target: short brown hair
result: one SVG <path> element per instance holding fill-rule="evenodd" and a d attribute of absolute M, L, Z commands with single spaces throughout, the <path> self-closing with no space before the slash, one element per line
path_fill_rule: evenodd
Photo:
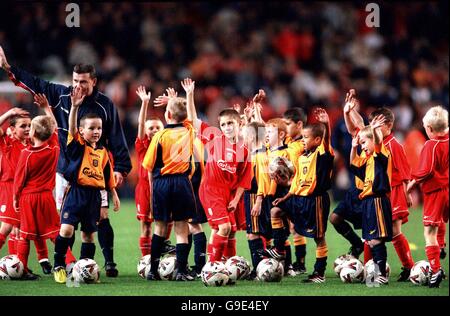
<path fill-rule="evenodd" d="M 178 122 L 183 122 L 187 117 L 187 103 L 186 99 L 179 97 L 175 97 L 177 98 L 171 98 L 168 103 L 167 108 L 168 111 L 172 114 L 172 118 Z"/>
<path fill-rule="evenodd" d="M 90 112 L 92 113 L 88 113 L 82 116 L 80 120 L 80 124 L 78 125 L 83 126 L 84 126 L 84 123 L 86 119 L 98 119 L 102 120 L 100 116 L 98 115 L 100 114 L 94 113 Z M 103 124 L 103 121 L 102 122 Z"/>
<path fill-rule="evenodd" d="M 51 117 L 46 115 L 41 115 L 34 117 L 31 122 L 31 125 L 34 130 L 34 137 L 41 141 L 45 141 L 49 139 L 53 133 L 54 132 L 55 126 L 53 121 Z"/>
<path fill-rule="evenodd" d="M 81 64 L 76 64 L 74 67 L 73 72 L 80 74 L 89 73 L 91 79 L 93 79 L 97 78 L 97 76 L 96 71 L 94 66 L 90 64 L 85 64 L 79 63 Z"/>
<path fill-rule="evenodd" d="M 379 115 L 383 115 L 385 118 L 385 122 L 387 123 L 391 123 L 393 124 L 395 120 L 395 116 L 393 111 L 391 109 L 384 107 L 380 107 L 382 108 L 378 108 L 371 112 L 370 116 L 369 114 L 369 119 L 372 120 L 374 118 Z"/>
<path fill-rule="evenodd" d="M 325 125 L 322 123 L 310 123 L 312 124 L 308 124 L 302 129 L 307 130 L 305 129 L 310 129 L 313 137 L 319 137 L 322 139 L 323 139 L 325 131 Z"/>
<path fill-rule="evenodd" d="M 18 119 L 23 118 L 30 118 L 30 116 L 28 115 L 14 115 L 9 118 L 9 125 L 13 127 L 15 127 L 16 124 Z"/>
<path fill-rule="evenodd" d="M 266 126 L 270 126 L 270 125 L 274 126 L 278 128 L 278 131 L 281 131 L 287 134 L 287 126 L 283 119 L 279 118 L 273 118 L 266 122 Z"/>
<path fill-rule="evenodd" d="M 233 119 L 237 121 L 239 124 L 241 121 L 241 117 L 239 113 L 234 109 L 230 108 L 228 108 L 223 110 L 219 113 L 218 118 L 220 121 L 220 118 L 225 116 L 229 116 Z"/>
<path fill-rule="evenodd" d="M 260 122 L 250 122 L 244 127 L 249 128 L 250 128 L 254 131 L 256 143 L 264 140 L 265 134 L 265 124 Z"/>

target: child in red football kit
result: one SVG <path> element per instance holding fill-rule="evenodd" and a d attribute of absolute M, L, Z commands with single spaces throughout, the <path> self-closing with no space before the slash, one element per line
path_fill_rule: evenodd
<path fill-rule="evenodd" d="M 412 174 L 413 180 L 408 184 L 407 191 L 410 192 L 416 184 L 422 184 L 422 191 L 424 196 L 423 213 L 424 234 L 426 243 L 425 251 L 431 267 L 431 275 L 429 283 L 429 287 L 438 287 L 445 275 L 440 263 L 440 249 L 437 238 L 439 227 L 442 223 L 447 223 L 449 214 L 449 197 L 448 193 L 449 177 L 449 140 L 448 117 L 448 111 L 438 105 L 428 110 L 423 119 L 423 125 L 430 140 L 425 143 L 420 156 L 420 162 L 418 168 Z"/>
<path fill-rule="evenodd" d="M 7 135 L 0 127 L 0 152 L 1 156 L 0 163 L 0 185 L 2 189 L 0 191 L 0 250 L 9 236 L 8 242 L 9 254 L 16 254 L 16 236 L 18 232 L 18 227 L 20 223 L 20 214 L 14 211 L 12 200 L 12 192 L 15 167 L 20 153 L 29 143 L 29 134 L 31 122 L 28 111 L 18 108 L 13 108 L 0 116 L 0 126 L 8 119 L 10 124 L 11 136 Z"/>
<path fill-rule="evenodd" d="M 28 280 L 35 280 L 39 277 L 28 270 L 28 259 L 30 247 L 30 240 L 41 239 L 45 244 L 46 239 L 54 239 L 59 231 L 59 216 L 56 209 L 56 204 L 52 194 L 55 184 L 55 175 L 59 152 L 59 147 L 56 129 L 56 122 L 44 95 L 35 95 L 35 102 L 44 108 L 46 115 L 36 116 L 31 122 L 30 138 L 33 144 L 22 151 L 19 157 L 14 178 L 13 197 L 14 209 L 20 213 L 20 237 L 17 242 L 17 253 L 24 266 L 24 274 L 22 278 Z"/>
<path fill-rule="evenodd" d="M 0 227 L 0 250 L 9 234 L 8 246 L 10 254 L 17 254 L 16 240 L 19 236 L 20 214 L 13 209 L 13 184 L 16 167 L 20 153 L 24 149 L 29 145 L 29 136 L 31 121 L 28 112 L 18 108 L 12 108 L 0 117 L 0 126 L 5 120 L 9 119 L 10 123 L 11 136 L 6 135 L 0 130 L 0 150 L 2 153 L 2 158 L 0 162 L 0 186 L 3 190 L 0 190 L 0 220 L 2 223 Z M 48 259 L 48 250 L 45 240 L 35 239 L 34 242 L 36 248 L 38 260 L 43 270 L 44 274 L 50 274 L 52 267 Z"/>
<path fill-rule="evenodd" d="M 208 155 L 204 173 L 199 192 L 200 200 L 206 213 L 209 224 L 212 229 L 208 253 L 212 253 L 209 261 L 220 261 L 225 252 L 230 255 L 236 252 L 236 240 L 234 236 L 236 229 L 234 212 L 245 190 L 250 188 L 251 176 L 251 163 L 248 151 L 239 136 L 239 128 L 241 119 L 239 113 L 233 109 L 225 109 L 219 115 L 219 122 L 220 130 L 205 123 L 197 118 L 194 102 L 194 94 L 195 82 L 190 79 L 186 79 L 181 83 L 187 94 L 187 105 L 188 119 L 192 121 L 199 137 L 205 145 Z"/>

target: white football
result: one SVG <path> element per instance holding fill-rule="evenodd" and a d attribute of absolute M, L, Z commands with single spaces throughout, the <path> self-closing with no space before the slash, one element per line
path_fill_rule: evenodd
<path fill-rule="evenodd" d="M 416 262 L 412 268 L 410 273 L 410 277 L 409 278 L 412 283 L 416 285 L 427 285 L 429 282 L 429 272 L 431 268 L 429 262 L 428 262 L 424 260 L 419 260 L 421 261 Z"/>
<path fill-rule="evenodd" d="M 158 268 L 158 272 L 161 278 L 165 280 L 174 280 L 176 276 L 177 272 L 176 263 L 177 265 L 176 256 L 166 256 L 160 260 L 159 266 Z"/>
<path fill-rule="evenodd" d="M 279 175 L 282 179 L 288 180 L 294 175 L 295 171 L 295 169 L 292 162 L 286 158 L 284 157 L 275 157 L 269 164 L 269 176 L 274 179 L 275 175 Z"/>
<path fill-rule="evenodd" d="M 378 265 L 374 263 L 373 259 L 370 259 L 364 266 L 364 280 L 369 280 L 369 282 L 374 282 L 375 277 L 379 274 L 379 270 Z M 386 264 L 386 277 L 389 278 L 390 274 L 390 267 L 387 261 Z"/>
<path fill-rule="evenodd" d="M 149 272 L 150 272 L 151 262 L 151 254 L 141 257 L 137 265 L 137 270 L 138 274 L 141 278 L 146 279 Z"/>
<path fill-rule="evenodd" d="M 229 282 L 229 277 L 228 272 L 225 266 L 222 262 L 207 262 L 202 269 L 201 274 L 201 280 L 205 286 L 220 286 L 225 285 Z"/>
<path fill-rule="evenodd" d="M 20 260 L 17 255 L 8 255 L 0 259 L 0 279 L 16 279 L 20 278 L 23 274 L 24 270 L 24 266 L 22 262 Z"/>
<path fill-rule="evenodd" d="M 344 263 L 349 260 L 352 259 L 354 259 L 354 257 L 348 254 L 343 254 L 336 258 L 333 264 L 334 272 L 338 275 L 336 276 L 340 276 L 340 273 Z"/>
<path fill-rule="evenodd" d="M 73 268 L 72 275 L 75 281 L 82 282 L 89 284 L 92 283 L 96 283 L 99 279 L 100 275 L 99 266 L 93 259 L 85 258 L 77 261 Z"/>
<path fill-rule="evenodd" d="M 362 262 L 355 258 L 343 262 L 340 273 L 340 278 L 342 282 L 347 283 L 359 283 L 364 280 L 364 267 L 362 263 Z"/>
<path fill-rule="evenodd" d="M 230 281 L 229 282 L 233 283 L 240 279 L 242 279 L 249 275 L 251 271 L 250 265 L 248 261 L 243 257 L 239 256 L 234 256 L 230 258 L 229 258 L 225 264 L 226 269 L 229 273 L 229 277 Z"/>
<path fill-rule="evenodd" d="M 258 280 L 268 282 L 280 282 L 284 274 L 284 268 L 282 263 L 272 258 L 269 258 L 261 260 L 257 267 L 256 271 Z"/>

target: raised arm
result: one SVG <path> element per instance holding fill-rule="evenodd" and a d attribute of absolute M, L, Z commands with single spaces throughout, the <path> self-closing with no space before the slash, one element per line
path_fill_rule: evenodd
<path fill-rule="evenodd" d="M 355 109 L 355 108 L 359 103 L 355 96 L 355 90 L 351 88 L 346 95 L 344 108 L 343 110 L 344 114 L 344 118 L 345 124 L 349 133 L 354 137 L 359 129 L 360 131 L 364 126 L 364 122 L 362 118 L 359 114 Z"/>
<path fill-rule="evenodd" d="M 69 134 L 71 135 L 75 135 L 77 131 L 77 119 L 78 109 L 85 97 L 82 93 L 80 87 L 73 89 L 71 93 L 71 103 L 72 103 L 69 115 Z"/>
<path fill-rule="evenodd" d="M 3 69 L 7 72 L 9 78 L 15 85 L 20 87 L 28 91 L 34 95 L 37 93 L 42 93 L 46 95 L 51 104 L 56 105 L 59 101 L 60 96 L 68 92 L 68 87 L 58 84 L 53 83 L 39 78 L 15 66 L 11 66 L 8 62 L 5 53 L 0 45 L 0 64 Z"/>
<path fill-rule="evenodd" d="M 189 78 L 185 78 L 181 83 L 182 86 L 186 93 L 187 103 L 187 112 L 188 120 L 192 121 L 193 123 L 194 128 L 198 131 L 200 130 L 201 120 L 199 120 L 196 111 L 194 100 L 195 81 Z"/>
<path fill-rule="evenodd" d="M 145 87 L 140 85 L 136 91 L 136 94 L 139 96 L 142 101 L 138 121 L 138 137 L 140 140 L 144 139 L 145 135 L 145 125 L 147 110 L 151 95 L 151 92 L 146 93 Z"/>
<path fill-rule="evenodd" d="M 350 155 L 350 162 L 351 164 L 356 157 L 357 155 L 357 149 L 359 145 L 359 134 L 355 135 L 352 140 L 352 145 Z"/>
<path fill-rule="evenodd" d="M 264 90 L 260 89 L 259 90 L 258 94 L 255 95 L 252 101 L 253 101 L 253 117 L 254 117 L 253 121 L 257 122 L 264 123 L 264 122 L 261 115 L 262 107 L 261 102 L 265 99 L 266 95 Z"/>
<path fill-rule="evenodd" d="M 3 123 L 11 117 L 17 115 L 29 116 L 29 113 L 26 111 L 20 108 L 14 107 L 9 110 L 2 115 L 0 117 L 0 126 L 4 124 Z M 0 130 L 0 135 L 1 137 L 4 133 L 4 132 L 1 127 Z"/>
<path fill-rule="evenodd" d="M 376 146 L 381 145 L 383 138 L 382 131 L 380 130 L 381 126 L 385 123 L 385 118 L 383 115 L 379 115 L 375 117 L 370 124 L 371 128 L 374 138 L 374 142 Z"/>
<path fill-rule="evenodd" d="M 53 113 L 50 107 L 50 105 L 45 95 L 43 94 L 35 94 L 34 97 L 34 104 L 35 104 L 39 107 L 44 110 L 45 114 L 51 118 L 54 124 L 56 130 L 57 126 L 57 122 Z"/>
<path fill-rule="evenodd" d="M 325 150 L 328 151 L 331 143 L 331 135 L 330 130 L 329 117 L 326 111 L 322 108 L 317 108 L 314 112 L 315 116 L 317 120 L 325 125 L 324 143 Z"/>

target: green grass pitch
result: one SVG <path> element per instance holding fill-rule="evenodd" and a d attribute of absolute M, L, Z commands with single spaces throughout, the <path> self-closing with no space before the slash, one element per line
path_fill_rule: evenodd
<path fill-rule="evenodd" d="M 390 285 L 379 288 L 370 288 L 363 284 L 343 284 L 339 278 L 334 274 L 332 267 L 334 259 L 339 255 L 348 251 L 349 243 L 337 234 L 332 226 L 328 225 L 326 236 L 329 250 L 329 256 L 325 284 L 302 284 L 301 280 L 306 276 L 286 277 L 279 283 L 266 283 L 254 281 L 238 281 L 237 285 L 217 288 L 207 288 L 200 281 L 190 282 L 171 282 L 167 281 L 149 282 L 140 278 L 137 274 L 136 266 L 141 253 L 138 247 L 139 225 L 135 215 L 135 209 L 133 200 L 123 201 L 121 211 L 117 213 L 111 212 L 110 217 L 115 233 L 115 257 L 120 274 L 118 278 L 106 278 L 103 270 L 101 274 L 100 283 L 91 285 L 81 284 L 79 288 L 69 287 L 55 283 L 52 275 L 43 275 L 37 260 L 33 243 L 31 247 L 29 265 L 32 270 L 43 277 L 37 281 L 0 281 L 0 297 L 17 295 L 32 296 L 40 295 L 59 296 L 90 296 L 94 295 L 131 296 L 238 296 L 242 295 L 249 296 L 387 296 L 449 296 L 449 290 L 448 279 L 443 281 L 440 289 L 431 289 L 421 286 L 415 286 L 411 283 L 397 283 L 396 278 L 400 271 L 400 264 L 392 244 L 388 242 L 388 261 L 391 267 Z M 403 231 L 409 240 L 414 260 L 426 259 L 424 248 L 423 228 L 421 222 L 421 208 L 412 209 L 409 222 L 403 227 Z M 238 255 L 242 255 L 250 261 L 250 257 L 245 232 L 241 231 L 237 234 Z M 307 268 L 310 273 L 315 259 L 315 245 L 313 240 L 309 238 L 307 248 Z M 103 267 L 104 261 L 98 243 L 95 259 L 99 265 Z M 74 253 L 78 257 L 80 244 L 78 232 Z M 449 262 L 447 257 L 442 263 L 444 270 L 448 273 Z M 53 261 L 53 245 L 49 242 L 49 248 L 50 260 Z M 0 257 L 7 255 L 7 249 L 6 244 L 0 252 Z M 204 227 L 209 238 L 209 229 L 206 223 Z M 192 252 L 189 261 L 193 262 Z"/>

